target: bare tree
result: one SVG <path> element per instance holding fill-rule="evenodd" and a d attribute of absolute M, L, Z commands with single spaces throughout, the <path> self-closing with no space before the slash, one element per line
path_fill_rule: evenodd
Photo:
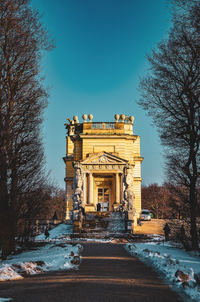
<path fill-rule="evenodd" d="M 0 239 L 2 247 L 2 256 L 4 259 L 13 248 L 15 232 L 17 220 L 24 205 L 33 192 L 41 186 L 45 179 L 44 170 L 44 158 L 40 130 L 42 119 L 42 113 L 47 104 L 47 93 L 39 76 L 39 64 L 42 51 L 50 49 L 51 45 L 47 34 L 40 23 L 38 13 L 31 8 L 28 0 L 0 0 Z"/>
<path fill-rule="evenodd" d="M 152 212 L 154 217 L 158 219 L 161 218 L 167 218 L 172 217 L 173 210 L 170 204 L 170 194 L 167 187 L 164 185 L 160 186 L 156 183 L 155 183 L 148 186 L 143 186 L 142 189 L 142 208 L 146 208 L 150 210 L 150 212 Z"/>
<path fill-rule="evenodd" d="M 45 198 L 42 200 L 46 200 L 45 201 L 41 209 L 37 215 L 38 220 L 39 219 L 52 219 L 52 218 L 56 212 L 57 219 L 60 220 L 64 220 L 65 206 L 65 191 L 58 186 L 59 185 L 52 184 L 50 185 L 49 185 L 45 188 L 43 188 L 43 194 Z"/>
<path fill-rule="evenodd" d="M 190 17 L 193 11 L 191 6 L 188 12 L 185 8 L 184 14 L 174 17 L 174 23 L 167 41 L 160 43 L 157 48 L 148 58 L 150 63 L 151 74 L 147 76 L 141 81 L 142 97 L 139 103 L 153 118 L 154 122 L 158 129 L 163 144 L 166 148 L 167 162 L 168 181 L 177 186 L 184 187 L 187 194 L 185 198 L 189 205 L 190 211 L 192 247 L 198 249 L 198 242 L 196 222 L 197 204 L 197 194 L 200 166 L 200 152 L 199 148 L 200 142 L 200 52 L 199 33 L 197 29 L 196 23 L 191 22 Z M 195 5 L 200 11 L 200 2 L 195 1 Z"/>

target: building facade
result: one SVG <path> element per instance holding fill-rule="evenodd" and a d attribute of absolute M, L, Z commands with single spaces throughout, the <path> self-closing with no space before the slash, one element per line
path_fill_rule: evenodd
<path fill-rule="evenodd" d="M 76 202 L 81 205 L 85 212 L 94 212 L 98 211 L 105 212 L 109 212 L 121 209 L 125 207 L 134 209 L 134 217 L 138 218 L 141 210 L 141 164 L 143 159 L 140 154 L 140 137 L 133 134 L 133 125 L 134 117 L 115 114 L 115 122 L 92 122 L 93 117 L 90 113 L 88 116 L 84 114 L 82 123 L 80 123 L 76 115 L 72 120 L 68 119 L 68 123 L 65 124 L 67 130 L 66 143 L 66 156 L 63 158 L 65 163 L 66 173 L 65 181 L 66 183 L 66 219 L 70 219 Z"/>

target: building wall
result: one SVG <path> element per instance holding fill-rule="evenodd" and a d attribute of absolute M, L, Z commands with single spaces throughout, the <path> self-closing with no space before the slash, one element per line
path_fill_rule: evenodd
<path fill-rule="evenodd" d="M 140 155 L 139 143 L 139 139 L 134 136 L 133 138 L 127 137 L 129 138 L 121 138 L 119 135 L 116 139 L 116 137 L 109 137 L 109 134 L 107 137 L 101 138 L 89 138 L 83 137 L 82 146 L 82 159 L 85 159 L 89 154 L 101 152 L 103 151 L 111 153 L 117 153 L 119 157 L 132 161 L 134 160 L 134 156 L 136 156 Z"/>
<path fill-rule="evenodd" d="M 74 169 L 72 165 L 73 160 L 72 162 L 72 160 L 67 160 L 66 163 L 66 167 L 65 165 L 66 171 L 66 178 L 72 177 L 73 178 L 74 173 Z"/>
<path fill-rule="evenodd" d="M 82 140 L 79 139 L 75 141 L 74 146 L 74 159 L 75 161 L 83 159 L 82 158 Z"/>
<path fill-rule="evenodd" d="M 134 206 L 136 210 L 137 217 L 138 219 L 141 211 L 141 180 L 134 180 L 134 193 L 135 195 Z"/>
<path fill-rule="evenodd" d="M 134 177 L 141 177 L 141 162 L 139 161 L 135 161 L 134 173 Z"/>
<path fill-rule="evenodd" d="M 69 136 L 67 136 L 66 139 L 66 151 L 67 155 L 72 155 L 74 152 L 74 144 Z"/>
<path fill-rule="evenodd" d="M 70 212 L 72 211 L 73 207 L 73 202 L 72 198 L 73 190 L 73 182 L 72 180 L 68 180 L 66 183 L 66 216 L 65 214 L 66 218 L 66 219 L 70 219 Z"/>

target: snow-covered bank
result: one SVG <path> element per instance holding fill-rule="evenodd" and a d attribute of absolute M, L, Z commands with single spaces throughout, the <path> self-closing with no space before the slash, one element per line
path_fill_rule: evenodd
<path fill-rule="evenodd" d="M 49 236 L 48 240 L 55 239 L 59 240 L 64 238 L 65 240 L 70 239 L 69 235 L 73 233 L 73 225 L 71 224 L 61 224 L 49 231 Z M 41 241 L 45 240 L 45 236 L 43 232 L 42 234 L 38 235 L 35 239 L 37 241 Z"/>
<path fill-rule="evenodd" d="M 11 300 L 13 299 L 9 298 L 0 298 L 0 302 L 12 301 Z"/>
<path fill-rule="evenodd" d="M 83 247 L 79 244 L 75 245 L 60 241 L 58 238 L 62 236 L 67 236 L 69 229 L 69 225 L 62 224 L 50 231 L 50 235 L 51 239 L 57 239 L 53 242 L 50 242 L 33 250 L 31 250 L 14 255 L 10 255 L 7 260 L 0 262 L 0 281 L 13 280 L 21 279 L 25 275 L 31 275 L 49 271 L 72 269 L 77 268 L 80 263 L 80 258 L 79 254 Z M 43 243 L 37 243 L 40 245 Z M 40 237 L 44 236 L 42 234 Z"/>
<path fill-rule="evenodd" d="M 162 276 L 169 284 L 173 285 L 174 289 L 184 293 L 195 301 L 200 301 L 200 257 L 199 253 L 191 252 L 187 252 L 178 244 L 172 242 L 168 242 L 152 240 L 153 241 L 142 243 L 128 243 L 126 246 L 127 251 L 132 254 L 136 256 L 146 263 L 154 267 Z"/>
<path fill-rule="evenodd" d="M 78 244 L 74 246 L 70 244 L 64 243 L 50 243 L 36 250 L 24 252 L 20 254 L 8 257 L 8 259 L 2 262 L 0 266 L 0 281 L 21 279 L 25 275 L 31 275 L 43 272 L 76 268 L 80 263 L 80 259 L 79 254 L 82 248 L 81 245 Z"/>

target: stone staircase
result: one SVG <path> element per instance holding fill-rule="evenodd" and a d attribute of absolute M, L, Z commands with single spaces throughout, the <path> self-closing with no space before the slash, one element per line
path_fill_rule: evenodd
<path fill-rule="evenodd" d="M 106 213 L 100 212 L 95 212 L 93 213 L 87 213 L 82 225 L 82 229 L 81 234 L 88 235 L 90 238 L 91 236 L 101 238 L 99 237 L 104 237 L 116 234 L 121 234 L 125 233 L 125 227 L 124 218 L 122 214 L 123 213 L 117 212 Z"/>

